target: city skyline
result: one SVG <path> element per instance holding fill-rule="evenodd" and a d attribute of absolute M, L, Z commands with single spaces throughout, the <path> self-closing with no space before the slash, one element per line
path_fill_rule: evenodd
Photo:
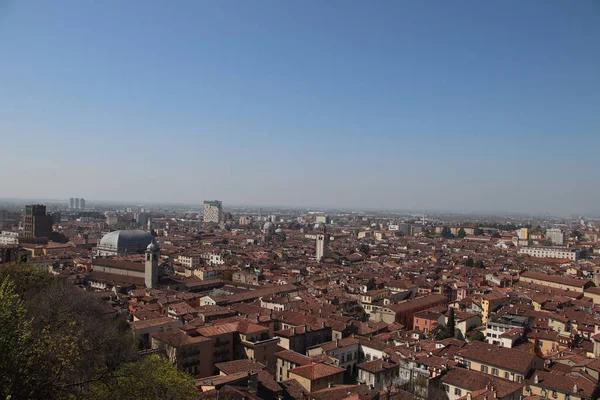
<path fill-rule="evenodd" d="M 70 193 L 80 193 L 87 199 L 201 204 L 204 199 L 219 199 L 228 204 L 385 209 L 568 214 L 600 214 L 600 188 L 594 183 L 597 147 L 600 143 L 600 81 L 597 75 L 600 57 L 593 49 L 600 39 L 600 8 L 596 2 L 531 1 L 496 4 L 432 2 L 428 4 L 384 2 L 377 4 L 262 2 L 252 4 L 180 2 L 177 8 L 156 2 L 104 3 L 62 1 L 55 5 L 13 2 L 0 7 L 0 35 L 6 60 L 0 82 L 4 95 L 0 100 L 4 162 L 16 168 L 0 169 L 0 178 L 9 182 L 1 196 L 15 198 L 68 198 Z"/>

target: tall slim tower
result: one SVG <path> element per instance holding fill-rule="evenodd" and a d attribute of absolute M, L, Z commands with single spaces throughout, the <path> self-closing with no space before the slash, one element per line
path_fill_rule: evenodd
<path fill-rule="evenodd" d="M 321 233 L 317 234 L 316 243 L 316 258 L 317 262 L 320 262 L 325 255 L 326 253 L 330 238 L 328 232 L 327 234 L 325 230 Z"/>
<path fill-rule="evenodd" d="M 145 284 L 147 288 L 153 288 L 157 286 L 158 280 L 158 259 L 160 255 L 160 250 L 157 244 L 153 242 L 147 246 L 145 253 Z"/>
<path fill-rule="evenodd" d="M 79 198 L 75 198 L 74 201 L 74 207 L 75 209 L 79 209 Z"/>
<path fill-rule="evenodd" d="M 73 209 L 74 205 L 74 198 L 70 198 L 69 201 L 69 208 L 72 209 Z"/>
<path fill-rule="evenodd" d="M 81 209 L 85 209 L 85 199 L 83 198 L 80 199 L 79 208 Z"/>
<path fill-rule="evenodd" d="M 600 287 L 600 266 L 596 266 L 594 267 L 593 282 L 596 287 Z"/>

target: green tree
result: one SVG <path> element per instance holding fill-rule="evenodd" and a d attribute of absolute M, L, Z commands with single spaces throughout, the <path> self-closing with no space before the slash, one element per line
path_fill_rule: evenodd
<path fill-rule="evenodd" d="M 571 232 L 571 237 L 576 238 L 578 240 L 582 240 L 580 239 L 584 236 L 583 235 L 579 230 L 575 230 Z"/>
<path fill-rule="evenodd" d="M 459 238 L 463 238 L 466 236 L 466 232 L 465 231 L 462 227 L 458 230 L 457 235 Z"/>
<path fill-rule="evenodd" d="M 480 227 L 476 227 L 474 231 L 474 235 L 477 236 L 482 236 L 484 235 L 484 231 Z"/>
<path fill-rule="evenodd" d="M 472 342 L 475 341 L 479 341 L 483 342 L 486 340 L 485 335 L 480 331 L 478 331 L 471 335 L 472 336 L 468 339 Z"/>
<path fill-rule="evenodd" d="M 450 308 L 448 312 L 448 316 L 446 326 L 448 337 L 454 337 L 454 334 L 456 327 L 455 317 L 454 308 Z"/>
<path fill-rule="evenodd" d="M 403 237 L 404 235 L 405 234 L 401 231 L 397 231 L 393 234 L 397 237 Z"/>
<path fill-rule="evenodd" d="M 23 373 L 29 370 L 31 356 L 32 334 L 31 322 L 26 317 L 26 311 L 23 303 L 16 291 L 14 283 L 6 276 L 0 286 L 0 351 L 2 355 L 0 359 L 0 398 L 26 398 L 31 395 L 25 391 L 20 392 L 19 388 L 25 388 L 30 378 Z"/>
<path fill-rule="evenodd" d="M 464 265 L 468 267 L 472 267 L 474 266 L 474 262 L 473 258 L 469 257 L 464 261 Z"/>
<path fill-rule="evenodd" d="M 447 238 L 451 238 L 455 236 L 451 233 L 450 227 L 444 226 L 441 233 L 442 237 Z"/>
<path fill-rule="evenodd" d="M 194 400 L 197 394 L 195 388 L 194 380 L 192 376 L 176 369 L 170 362 L 155 355 L 150 355 L 138 361 L 122 365 L 116 372 L 116 378 L 108 385 L 96 383 L 90 387 L 90 397 L 94 400 L 113 400 L 118 393 L 118 399 L 125 400 L 151 399 L 162 400 Z"/>
<path fill-rule="evenodd" d="M 484 264 L 482 260 L 478 260 L 476 261 L 475 261 L 473 266 L 476 268 L 484 269 L 482 268 L 484 268 Z"/>
<path fill-rule="evenodd" d="M 448 333 L 448 329 L 444 326 L 440 324 L 436 324 L 434 328 L 431 330 L 430 337 L 434 340 L 441 340 L 449 338 L 450 336 Z"/>
<path fill-rule="evenodd" d="M 106 314 L 100 302 L 87 292 L 75 290 L 61 280 L 36 267 L 25 265 L 0 266 L 0 351 L 2 355 L 0 362 L 0 398 L 21 399 L 67 399 L 89 398 L 87 393 L 92 385 L 105 385 L 110 388 L 119 376 L 118 370 L 124 365 L 137 363 L 137 354 L 127 322 Z M 142 398 L 152 398 L 154 393 L 149 385 L 149 391 Z"/>
<path fill-rule="evenodd" d="M 492 237 L 497 238 L 501 238 L 501 235 L 499 231 L 494 231 L 493 235 L 492 236 Z"/>
<path fill-rule="evenodd" d="M 364 254 L 368 254 L 370 249 L 369 245 L 363 243 L 363 244 L 360 245 L 358 251 Z"/>

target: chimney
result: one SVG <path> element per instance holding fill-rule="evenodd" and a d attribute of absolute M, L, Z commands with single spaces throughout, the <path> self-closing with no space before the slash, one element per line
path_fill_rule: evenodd
<path fill-rule="evenodd" d="M 89 244 L 88 235 L 87 233 L 83 235 L 84 243 L 87 246 Z"/>
<path fill-rule="evenodd" d="M 331 382 L 328 383 L 328 388 L 332 388 L 333 387 L 333 383 Z"/>
<path fill-rule="evenodd" d="M 339 339 L 336 339 L 336 347 L 339 347 Z"/>
<path fill-rule="evenodd" d="M 472 400 L 472 396 L 471 392 L 468 392 L 467 395 L 467 400 Z"/>

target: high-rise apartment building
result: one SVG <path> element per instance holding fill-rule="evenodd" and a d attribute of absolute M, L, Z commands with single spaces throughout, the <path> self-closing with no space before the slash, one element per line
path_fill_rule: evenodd
<path fill-rule="evenodd" d="M 85 199 L 83 198 L 81 198 L 79 204 L 79 208 L 81 209 L 85 209 Z"/>
<path fill-rule="evenodd" d="M 74 201 L 74 207 L 75 209 L 79 209 L 79 206 L 80 202 L 79 198 L 75 198 Z"/>
<path fill-rule="evenodd" d="M 204 201 L 203 218 L 205 223 L 220 223 L 223 219 L 222 202 L 217 200 L 211 201 Z"/>
<path fill-rule="evenodd" d="M 74 208 L 74 198 L 70 198 L 69 201 L 69 208 L 72 209 Z"/>
<path fill-rule="evenodd" d="M 24 229 L 23 236 L 28 237 L 34 237 L 38 238 L 43 237 L 50 237 L 52 231 L 53 219 L 51 215 L 46 215 L 46 206 L 39 204 L 37 205 L 27 205 L 25 209 L 24 224 Z"/>
<path fill-rule="evenodd" d="M 517 235 L 519 239 L 524 240 L 528 240 L 529 238 L 529 232 L 528 228 L 519 228 L 521 229 L 517 230 Z"/>
<path fill-rule="evenodd" d="M 546 230 L 546 234 L 545 235 L 548 240 L 550 240 L 553 245 L 563 245 L 564 243 L 564 233 L 558 228 L 551 228 Z"/>

